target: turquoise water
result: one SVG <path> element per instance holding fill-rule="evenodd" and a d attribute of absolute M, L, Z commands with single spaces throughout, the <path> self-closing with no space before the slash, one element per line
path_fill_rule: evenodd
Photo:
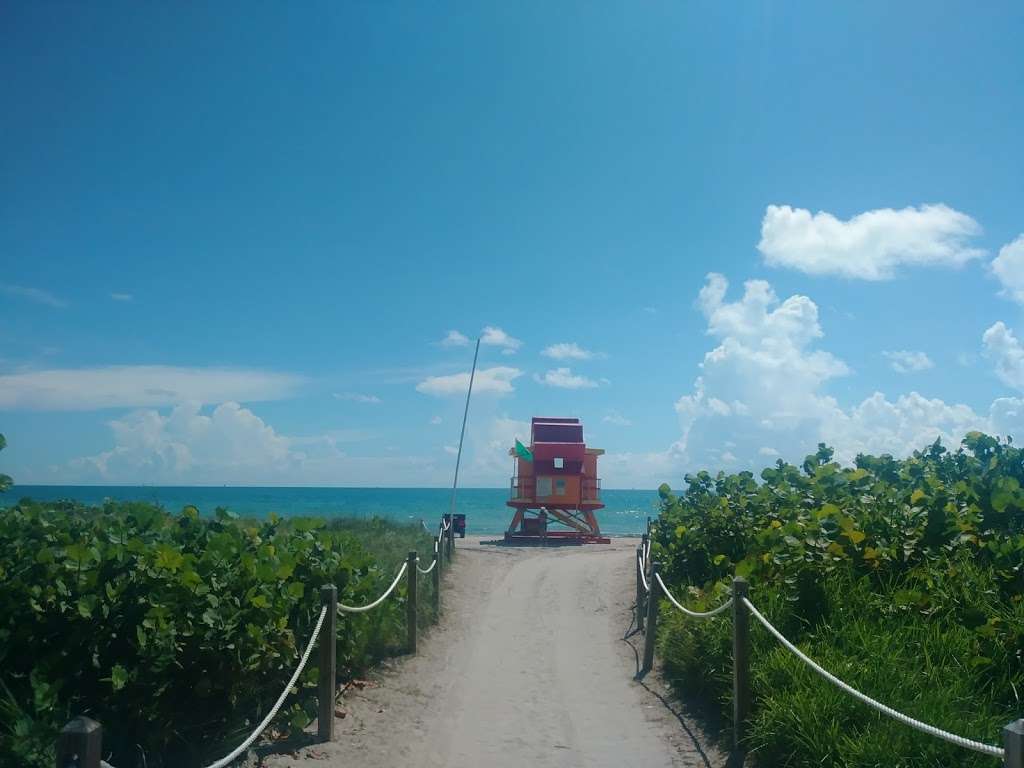
<path fill-rule="evenodd" d="M 43 501 L 73 499 L 92 504 L 101 503 L 104 499 L 148 501 L 158 503 L 173 511 L 192 503 L 204 513 L 212 513 L 217 506 L 226 507 L 243 516 L 263 517 L 272 512 L 282 516 L 365 517 L 377 516 L 398 520 L 423 520 L 431 527 L 448 508 L 451 490 L 439 488 L 358 488 L 101 486 L 43 486 L 15 485 L 4 496 L 7 503 L 26 496 Z M 639 534 L 644 530 L 647 516 L 656 516 L 657 491 L 601 489 L 606 508 L 597 512 L 602 532 L 611 535 Z M 474 489 L 459 489 L 457 497 L 457 512 L 467 514 L 467 534 L 495 534 L 507 529 L 513 510 L 505 505 L 508 489 Z"/>

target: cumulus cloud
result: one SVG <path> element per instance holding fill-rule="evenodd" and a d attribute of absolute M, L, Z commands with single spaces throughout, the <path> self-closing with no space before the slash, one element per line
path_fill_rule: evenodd
<path fill-rule="evenodd" d="M 594 388 L 598 386 L 598 383 L 582 375 L 574 375 L 569 367 L 560 367 L 555 369 L 549 370 L 542 376 L 534 374 L 534 379 L 539 383 L 559 388 L 572 389 Z"/>
<path fill-rule="evenodd" d="M 429 423 L 434 426 L 442 424 L 442 417 L 437 415 L 436 415 L 431 418 Z"/>
<path fill-rule="evenodd" d="M 568 359 L 583 360 L 589 360 L 599 356 L 599 354 L 580 347 L 577 343 L 573 342 L 554 343 L 541 351 L 542 355 L 558 360 Z"/>
<path fill-rule="evenodd" d="M 262 401 L 284 398 L 293 393 L 304 380 L 299 376 L 268 371 L 218 368 L 191 368 L 164 366 L 112 366 L 91 368 L 39 370 L 0 375 L 0 409 L 19 410 L 94 410 L 108 408 L 160 407 L 191 401 L 207 404 L 229 401 Z"/>
<path fill-rule="evenodd" d="M 488 326 L 483 329 L 480 341 L 482 345 L 500 347 L 503 355 L 514 354 L 522 345 L 522 341 L 511 336 L 501 329 L 497 327 Z"/>
<path fill-rule="evenodd" d="M 611 411 L 602 417 L 602 421 L 616 426 L 632 426 L 632 421 L 625 417 L 617 411 Z"/>
<path fill-rule="evenodd" d="M 110 298 L 115 301 L 122 302 L 132 302 L 134 298 L 133 294 L 129 293 L 124 293 L 114 292 L 110 294 Z"/>
<path fill-rule="evenodd" d="M 512 382 L 523 374 L 519 369 L 503 366 L 498 366 L 490 368 L 478 370 L 473 381 L 474 393 L 489 393 L 501 395 L 513 393 L 514 389 Z M 436 396 L 465 395 L 468 390 L 470 379 L 470 371 L 443 376 L 429 376 L 416 385 L 416 390 L 422 393 Z"/>
<path fill-rule="evenodd" d="M 913 392 L 890 399 L 878 392 L 846 409 L 825 391 L 829 382 L 850 372 L 844 362 L 817 346 L 823 335 L 814 301 L 797 295 L 780 302 L 766 282 L 749 281 L 740 300 L 727 302 L 728 283 L 719 275 L 710 275 L 697 300 L 717 345 L 706 353 L 693 389 L 675 403 L 682 437 L 667 453 L 678 473 L 698 468 L 716 469 L 728 463 L 756 469 L 775 456 L 798 462 L 820 442 L 832 444 L 840 461 L 850 462 L 858 452 L 906 455 L 940 437 L 946 445 L 956 446 L 967 431 L 978 429 L 997 434 L 1013 434 L 1024 422 L 1024 401 L 1002 397 L 981 414 L 964 404 L 951 404 Z M 1024 386 L 1024 351 L 1005 327 L 998 323 L 986 332 L 985 345 L 1001 360 L 1005 378 Z"/>
<path fill-rule="evenodd" d="M 113 437 L 113 448 L 73 460 L 39 481 L 176 484 L 237 483 L 269 485 L 282 484 L 372 486 L 395 484 L 396 480 L 418 486 L 436 485 L 447 478 L 448 464 L 442 468 L 432 456 L 350 456 L 345 445 L 373 439 L 373 434 L 364 429 L 343 429 L 316 435 L 299 437 L 283 435 L 249 409 L 234 402 L 225 402 L 207 410 L 196 402 L 188 402 L 163 412 L 156 409 L 141 409 L 109 422 Z"/>
<path fill-rule="evenodd" d="M 67 306 L 67 302 L 51 293 L 41 289 L 10 284 L 0 283 L 0 293 L 19 298 L 23 298 L 38 303 L 57 308 L 62 308 Z"/>
<path fill-rule="evenodd" d="M 883 356 L 890 361 L 890 368 L 899 373 L 907 373 L 918 372 L 933 368 L 935 363 L 922 351 L 897 350 L 899 351 L 883 351 Z"/>
<path fill-rule="evenodd" d="M 869 210 L 844 221 L 827 212 L 812 213 L 808 210 L 786 206 L 768 205 L 762 222 L 761 237 L 758 247 L 768 265 L 791 268 L 815 275 L 828 274 L 867 280 L 883 280 L 892 278 L 901 266 L 937 266 L 958 267 L 984 254 L 983 250 L 969 246 L 970 239 L 981 233 L 981 227 L 971 217 L 942 204 L 896 209 Z"/>
<path fill-rule="evenodd" d="M 156 410 L 140 410 L 109 423 L 116 443 L 113 449 L 72 461 L 72 469 L 81 474 L 107 480 L 129 480 L 133 482 L 172 481 L 186 476 L 196 479 L 254 479 L 263 476 L 277 476 L 287 471 L 294 462 L 288 438 L 278 434 L 251 411 L 234 402 L 227 402 L 218 406 L 208 415 L 204 415 L 197 401 L 176 406 L 166 417 Z"/>
<path fill-rule="evenodd" d="M 998 321 L 985 331 L 982 338 L 984 355 L 994 362 L 996 375 L 1005 384 L 1019 390 L 1024 390 L 1024 348 L 1013 332 L 1002 321 Z"/>
<path fill-rule="evenodd" d="M 366 404 L 380 404 L 382 401 L 378 396 L 370 394 L 365 394 L 353 392 L 344 392 L 340 393 L 334 393 L 333 397 L 338 400 L 356 402 Z"/>
<path fill-rule="evenodd" d="M 1024 304 L 1024 233 L 1010 243 L 1003 246 L 991 265 L 991 270 L 1002 285 L 1001 294 L 1019 303 Z"/>
<path fill-rule="evenodd" d="M 447 348 L 460 347 L 468 345 L 469 341 L 468 337 L 456 330 L 449 330 L 447 334 L 439 343 L 440 346 Z"/>

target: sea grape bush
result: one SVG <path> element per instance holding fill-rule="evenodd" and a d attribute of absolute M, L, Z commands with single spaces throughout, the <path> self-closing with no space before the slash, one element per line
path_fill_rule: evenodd
<path fill-rule="evenodd" d="M 273 517 L 262 522 L 240 520 L 224 508 L 205 518 L 192 506 L 175 515 L 148 503 L 108 503 L 94 508 L 71 502 L 44 504 L 24 500 L 0 512 L 0 754 L 20 766 L 51 766 L 53 736 L 73 714 L 89 714 L 104 724 L 104 747 L 119 768 L 136 765 L 185 767 L 222 756 L 267 712 L 293 670 L 319 615 L 319 586 L 336 583 L 341 601 L 357 604 L 372 600 L 391 579 L 409 549 L 416 548 L 430 561 L 433 539 L 421 529 L 375 521 L 344 525 L 348 530 L 332 530 L 323 520 Z M 340 674 L 352 674 L 401 647 L 405 632 L 404 591 L 369 614 L 340 618 L 337 645 Z M 275 730 L 283 733 L 303 728 L 315 714 L 316 654 L 279 717 Z M 422 585 L 421 611 L 429 611 L 429 583 Z"/>
<path fill-rule="evenodd" d="M 757 478 L 750 472 L 687 475 L 680 495 L 663 484 L 654 550 L 669 584 L 694 607 L 710 607 L 721 602 L 735 573 L 750 580 L 753 599 L 777 626 L 848 682 L 916 717 L 967 736 L 999 743 L 1001 726 L 1018 716 L 1024 681 L 1024 589 L 1024 453 L 1009 442 L 972 431 L 953 452 L 937 442 L 905 459 L 859 455 L 851 468 L 834 463 L 832 450 L 823 444 L 798 467 L 780 460 Z M 803 668 L 762 631 L 754 630 L 755 717 L 750 744 L 767 764 L 868 766 L 881 765 L 989 765 L 991 761 L 919 734 L 870 712 Z M 719 698 L 728 717 L 731 654 L 729 621 L 693 622 L 668 611 L 660 642 L 669 671 L 682 686 Z"/>

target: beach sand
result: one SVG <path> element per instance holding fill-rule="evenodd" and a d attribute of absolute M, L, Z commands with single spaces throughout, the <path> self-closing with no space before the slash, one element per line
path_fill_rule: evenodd
<path fill-rule="evenodd" d="M 642 684 L 633 680 L 643 636 L 633 636 L 631 645 L 621 639 L 631 624 L 636 539 L 614 539 L 612 544 L 543 549 L 490 546 L 477 537 L 458 540 L 454 565 L 445 575 L 442 623 L 421 635 L 418 656 L 394 659 L 375 671 L 366 687 L 350 686 L 337 700 L 336 741 L 264 757 L 264 765 L 378 768 L 411 767 L 483 768 L 487 766 L 594 767 L 724 766 L 727 762 L 694 721 L 673 704 L 658 675 L 652 672 Z"/>

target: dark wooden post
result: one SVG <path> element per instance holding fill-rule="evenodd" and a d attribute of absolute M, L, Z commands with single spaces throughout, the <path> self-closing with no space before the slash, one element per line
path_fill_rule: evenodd
<path fill-rule="evenodd" d="M 732 583 L 733 611 L 733 654 L 734 658 L 733 681 L 733 718 L 734 722 L 733 745 L 736 750 L 741 750 L 746 736 L 747 725 L 751 709 L 749 612 L 743 602 L 748 594 L 748 583 L 741 577 L 736 577 Z"/>
<path fill-rule="evenodd" d="M 321 589 L 321 606 L 327 609 L 319 638 L 318 722 L 318 738 L 320 742 L 328 742 L 333 740 L 334 732 L 334 712 L 336 676 L 336 650 L 337 590 L 336 585 L 323 585 Z"/>
<path fill-rule="evenodd" d="M 67 723 L 58 736 L 56 743 L 56 768 L 67 768 L 71 765 L 75 768 L 100 768 L 102 741 L 102 728 L 99 723 L 85 716 L 78 716 Z"/>
<path fill-rule="evenodd" d="M 644 597 L 643 576 L 641 570 L 641 559 L 642 547 L 637 547 L 636 569 L 636 603 L 635 610 L 636 622 L 638 630 L 642 632 L 644 629 Z"/>
<path fill-rule="evenodd" d="M 1004 768 L 1024 768 L 1024 719 L 1019 719 L 1003 727 L 1004 757 L 1003 764 Z"/>
<path fill-rule="evenodd" d="M 409 551 L 407 562 L 407 636 L 408 651 L 411 655 L 417 652 L 417 583 L 418 579 L 417 562 L 418 556 L 416 551 Z"/>
<path fill-rule="evenodd" d="M 433 573 L 433 580 L 435 617 L 439 617 L 441 609 L 441 560 L 437 545 L 435 540 L 435 563 Z"/>
<path fill-rule="evenodd" d="M 449 559 L 453 558 L 455 549 L 454 522 L 454 514 L 452 514 L 449 523 L 448 535 L 449 545 Z"/>
<path fill-rule="evenodd" d="M 643 663 L 641 675 L 645 674 L 653 668 L 656 634 L 660 593 L 660 589 L 656 576 L 659 571 L 659 565 L 656 561 L 652 566 L 649 585 L 650 589 L 647 599 L 647 622 L 645 639 Z"/>

